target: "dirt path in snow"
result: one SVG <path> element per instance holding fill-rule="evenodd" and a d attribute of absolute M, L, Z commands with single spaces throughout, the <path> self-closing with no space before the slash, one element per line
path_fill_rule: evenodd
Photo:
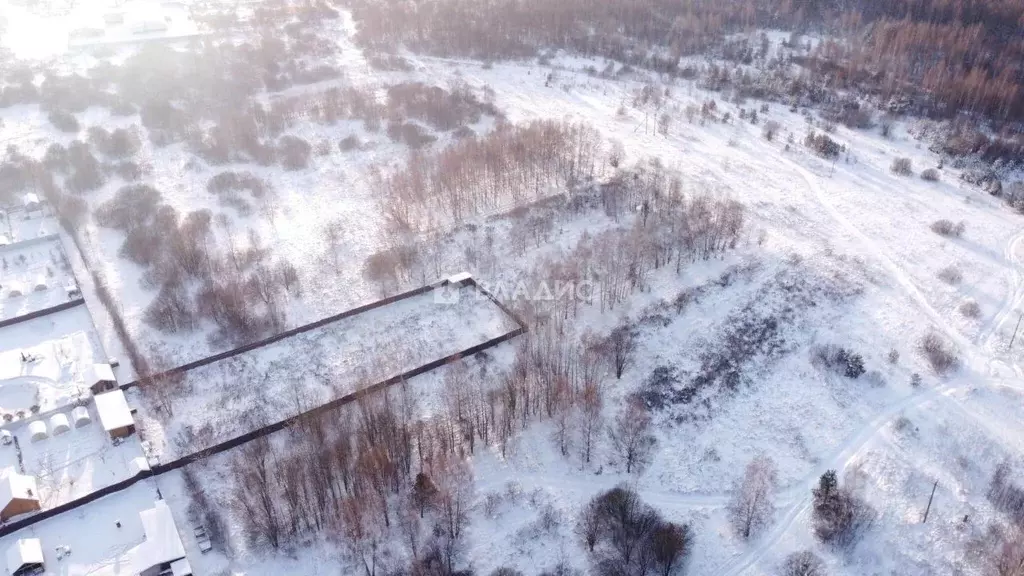
<path fill-rule="evenodd" d="M 985 385 L 1023 390 L 1021 368 L 1008 358 L 998 358 L 993 348 L 994 338 L 1024 300 L 1024 284 L 1019 268 L 1020 249 L 1024 249 L 1024 230 L 1011 238 L 1003 252 L 1011 270 L 1011 289 L 1005 297 L 1001 308 L 973 342 L 965 337 L 933 308 L 908 275 L 872 240 L 857 228 L 828 201 L 827 195 L 817 176 L 788 158 L 780 157 L 781 161 L 799 174 L 831 217 L 861 242 L 899 284 L 910 297 L 931 319 L 933 324 L 955 343 L 965 357 L 967 371 L 982 377 L 979 381 Z M 900 413 L 934 399 L 944 399 L 975 420 L 982 420 L 962 405 L 952 394 L 967 388 L 968 376 L 960 379 L 960 385 L 944 384 L 913 395 L 886 408 L 840 446 L 800 483 L 777 494 L 777 500 L 793 502 L 782 516 L 757 542 L 754 547 L 720 566 L 714 573 L 726 576 L 738 576 L 759 562 L 779 541 L 796 520 L 807 512 L 811 504 L 810 493 L 820 474 L 829 469 L 843 470 L 886 424 Z M 998 364 L 1008 365 L 1013 374 L 1011 378 L 999 377 Z"/>

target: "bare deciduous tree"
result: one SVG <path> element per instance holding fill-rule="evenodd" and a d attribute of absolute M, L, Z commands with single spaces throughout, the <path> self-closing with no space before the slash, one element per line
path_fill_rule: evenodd
<path fill-rule="evenodd" d="M 624 410 L 617 416 L 614 424 L 609 430 L 609 436 L 613 449 L 625 464 L 627 473 L 638 472 L 646 465 L 655 441 L 650 432 L 651 418 L 646 408 L 637 400 L 631 399 Z"/>
<path fill-rule="evenodd" d="M 777 470 L 773 461 L 768 457 L 763 455 L 754 458 L 747 466 L 743 477 L 734 488 L 728 511 L 733 528 L 740 537 L 747 539 L 756 534 L 770 523 L 774 513 L 773 494 L 777 486 Z"/>

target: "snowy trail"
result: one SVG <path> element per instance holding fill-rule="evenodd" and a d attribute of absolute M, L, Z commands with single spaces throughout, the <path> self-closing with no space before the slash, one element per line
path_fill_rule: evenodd
<path fill-rule="evenodd" d="M 781 161 L 799 174 L 831 217 L 862 243 L 927 315 L 939 329 L 955 342 L 967 359 L 966 369 L 983 377 L 993 375 L 992 364 L 1001 361 L 994 357 L 990 344 L 994 335 L 1024 298 L 1021 276 L 1017 264 L 1017 251 L 1024 240 L 1024 231 L 1014 236 L 1003 251 L 1012 269 L 1012 288 L 989 327 L 973 342 L 964 337 L 935 310 L 906 273 L 870 238 L 858 229 L 828 201 L 825 191 L 813 173 L 787 158 L 780 157 Z M 885 409 L 839 447 L 831 457 L 818 467 L 819 474 L 828 469 L 842 471 L 891 419 L 902 411 L 919 405 L 931 399 L 946 398 L 964 413 L 971 414 L 952 394 L 967 386 L 942 385 L 925 392 L 911 396 Z M 807 511 L 811 503 L 810 491 L 818 477 L 811 477 L 802 483 L 778 494 L 779 500 L 796 499 L 783 516 L 758 542 L 755 547 L 719 567 L 714 573 L 724 576 L 738 576 L 759 562 L 778 542 L 797 519 Z M 1022 389 L 1013 383 L 1017 378 L 996 380 L 987 378 L 981 381 L 986 385 Z M 1021 374 L 1019 367 L 1011 362 L 1015 377 Z"/>

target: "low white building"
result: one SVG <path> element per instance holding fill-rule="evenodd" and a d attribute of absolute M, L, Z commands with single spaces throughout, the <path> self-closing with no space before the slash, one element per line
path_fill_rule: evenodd
<path fill-rule="evenodd" d="M 6 556 L 8 573 L 12 576 L 19 576 L 36 573 L 44 567 L 44 558 L 40 540 L 36 538 L 23 538 L 16 541 L 7 551 Z"/>
<path fill-rule="evenodd" d="M 170 509 L 164 500 L 157 500 L 153 508 L 139 512 L 146 540 L 134 549 L 132 555 L 132 573 L 144 576 L 166 574 L 169 569 L 174 576 L 191 576 L 192 572 L 185 557 L 185 551 Z"/>
<path fill-rule="evenodd" d="M 64 434 L 70 430 L 70 424 L 67 415 L 63 413 L 56 413 L 51 416 L 49 420 L 49 425 L 51 434 L 56 435 Z"/>
<path fill-rule="evenodd" d="M 24 194 L 23 201 L 24 210 L 29 211 L 39 210 L 43 207 L 37 194 L 33 193 Z"/>
<path fill-rule="evenodd" d="M 30 435 L 30 439 L 34 442 L 44 440 L 49 437 L 48 429 L 46 423 L 42 420 L 36 420 L 31 422 L 28 427 Z"/>
<path fill-rule="evenodd" d="M 18 473 L 14 468 L 7 468 L 0 476 L 0 521 L 6 521 L 14 516 L 41 509 L 35 478 L 31 476 Z"/>
<path fill-rule="evenodd" d="M 86 369 L 84 379 L 85 383 L 90 389 L 94 395 L 109 390 L 117 389 L 117 382 L 111 365 L 107 363 L 97 363 L 91 365 Z"/>
<path fill-rule="evenodd" d="M 90 424 L 92 420 L 87 407 L 83 406 L 78 406 L 72 410 L 72 418 L 75 428 L 79 428 Z"/>
<path fill-rule="evenodd" d="M 121 438 L 131 435 L 135 430 L 135 422 L 128 405 L 123 391 L 119 389 L 95 395 L 94 399 L 100 423 L 112 438 Z"/>

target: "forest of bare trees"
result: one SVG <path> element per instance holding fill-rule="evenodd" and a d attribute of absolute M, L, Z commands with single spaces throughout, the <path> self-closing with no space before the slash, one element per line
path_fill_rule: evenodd
<path fill-rule="evenodd" d="M 471 216 L 505 209 L 554 194 L 593 178 L 598 167 L 600 143 L 596 130 L 584 124 L 542 120 L 520 126 L 502 125 L 481 139 L 467 138 L 437 153 L 413 153 L 406 167 L 396 173 L 379 178 L 376 185 L 383 206 L 395 227 L 422 230 L 447 221 L 458 221 Z"/>
<path fill-rule="evenodd" d="M 863 0 L 853 3 L 827 2 L 817 3 L 759 0 L 683 3 L 658 0 L 599 2 L 588 0 L 557 2 L 496 0 L 492 2 L 416 2 L 413 10 L 404 1 L 350 0 L 349 5 L 361 24 L 360 37 L 365 45 L 386 47 L 398 44 L 433 54 L 493 59 L 530 57 L 549 49 L 568 49 L 587 55 L 597 55 L 670 73 L 685 74 L 679 62 L 682 55 L 717 53 L 746 64 L 769 55 L 766 43 L 738 44 L 726 39 L 726 34 L 764 28 L 821 33 L 836 39 L 822 43 L 806 61 L 810 84 L 859 89 L 878 96 L 881 103 L 900 102 L 900 106 L 948 118 L 964 110 L 987 115 L 999 121 L 1020 119 L 1024 112 L 1022 95 L 1024 44 L 1015 30 L 1024 15 L 1024 7 L 1010 0 L 945 0 L 938 2 Z"/>

